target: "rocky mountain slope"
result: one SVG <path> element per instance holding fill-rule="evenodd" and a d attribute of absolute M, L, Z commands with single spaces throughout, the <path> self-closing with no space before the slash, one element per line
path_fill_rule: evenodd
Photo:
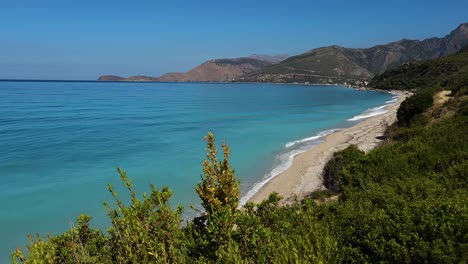
<path fill-rule="evenodd" d="M 241 76 L 258 71 L 272 64 L 271 62 L 261 60 L 252 58 L 237 58 L 233 59 L 218 59 L 205 62 L 188 72 L 184 73 L 172 73 L 164 74 L 157 79 L 160 81 L 192 82 L 200 82 L 204 81 L 209 82 L 216 82 L 231 81 Z"/>
<path fill-rule="evenodd" d="M 137 76 L 131 76 L 126 78 L 112 75 L 103 75 L 98 78 L 99 81 L 144 81 L 167 82 L 220 82 L 231 81 L 244 75 L 253 73 L 273 64 L 272 62 L 255 58 L 245 57 L 244 58 L 224 59 L 218 59 L 207 61 L 196 67 L 188 72 L 183 73 L 181 72 L 169 73 L 159 76 L 161 77 Z M 269 58 L 267 59 L 271 60 L 274 58 Z"/>
<path fill-rule="evenodd" d="M 468 23 L 464 23 L 459 26 L 449 34 L 442 38 L 433 38 L 422 40 L 423 41 L 405 39 L 384 45 L 380 45 L 365 49 L 353 49 L 336 46 L 331 46 L 315 49 L 300 55 L 291 57 L 277 64 L 272 65 L 258 72 L 245 75 L 238 79 L 238 81 L 261 82 L 300 82 L 323 83 L 335 83 L 352 82 L 358 80 L 367 80 L 372 78 L 376 74 L 383 73 L 386 69 L 391 69 L 408 62 L 438 58 L 452 54 L 458 51 L 463 47 L 468 44 Z"/>

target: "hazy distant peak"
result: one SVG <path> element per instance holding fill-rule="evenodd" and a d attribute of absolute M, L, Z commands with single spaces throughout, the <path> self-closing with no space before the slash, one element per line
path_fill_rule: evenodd
<path fill-rule="evenodd" d="M 253 54 L 248 57 L 251 58 L 269 62 L 272 63 L 277 63 L 282 61 L 286 59 L 291 56 L 285 54 L 273 55 L 257 54 Z"/>

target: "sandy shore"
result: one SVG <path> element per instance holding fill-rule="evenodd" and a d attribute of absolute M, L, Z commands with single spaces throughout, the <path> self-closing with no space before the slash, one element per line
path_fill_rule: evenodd
<path fill-rule="evenodd" d="M 295 156 L 292 164 L 289 168 L 272 179 L 259 189 L 259 191 L 248 200 L 257 203 L 268 197 L 269 194 L 274 191 L 279 193 L 286 201 L 290 200 L 295 196 L 301 198 L 313 192 L 324 188 L 322 176 L 322 172 L 325 165 L 335 152 L 343 149 L 352 144 L 356 145 L 362 150 L 367 152 L 378 146 L 382 142 L 377 137 L 382 136 L 387 127 L 396 121 L 396 113 L 398 108 L 401 103 L 408 95 L 400 91 L 392 91 L 399 98 L 393 103 L 388 105 L 386 109 L 386 113 L 368 118 L 354 126 L 336 132 L 326 136 L 320 144 L 307 151 Z"/>

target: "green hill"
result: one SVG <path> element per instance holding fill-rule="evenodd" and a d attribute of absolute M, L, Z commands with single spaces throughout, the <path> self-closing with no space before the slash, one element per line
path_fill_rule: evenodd
<path fill-rule="evenodd" d="M 435 87 L 452 90 L 456 93 L 460 88 L 468 86 L 468 45 L 459 52 L 453 55 L 438 59 L 428 61 L 405 64 L 395 69 L 390 70 L 380 75 L 375 76 L 369 84 L 368 86 L 376 88 L 389 90 L 393 89 L 404 90 L 417 90 L 425 88 L 431 88 Z"/>

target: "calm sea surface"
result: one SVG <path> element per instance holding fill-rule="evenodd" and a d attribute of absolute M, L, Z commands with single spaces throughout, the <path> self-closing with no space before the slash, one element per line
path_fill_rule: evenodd
<path fill-rule="evenodd" d="M 200 204 L 194 188 L 200 178 L 204 149 L 203 135 L 212 130 L 220 144 L 224 139 L 231 148 L 232 157 L 231 162 L 242 185 L 242 196 L 246 199 L 255 185 L 285 169 L 294 155 L 317 144 L 327 130 L 351 126 L 361 119 L 385 111 L 381 106 L 393 98 L 390 93 L 358 91 L 337 86 L 316 86 L 253 84 L 215 84 L 56 82 L 0 82 L 0 262 L 5 263 L 14 247 L 27 243 L 27 233 L 51 234 L 66 230 L 80 213 L 87 213 L 93 216 L 93 226 L 103 228 L 107 227 L 107 216 L 101 202 L 113 200 L 107 190 L 107 183 L 112 183 L 124 195 L 115 167 L 120 166 L 127 172 L 140 193 L 149 190 L 148 183 L 158 186 L 168 185 L 174 192 L 172 204 L 184 204 L 187 219 L 195 214 L 188 206 Z"/>

